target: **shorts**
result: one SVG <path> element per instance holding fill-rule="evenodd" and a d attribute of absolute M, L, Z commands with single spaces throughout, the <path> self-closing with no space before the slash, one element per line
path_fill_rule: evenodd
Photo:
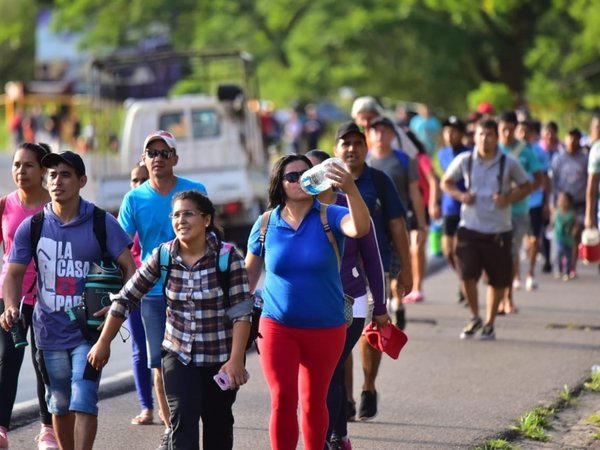
<path fill-rule="evenodd" d="M 419 229 L 418 222 L 416 214 L 412 211 L 408 211 L 405 219 L 408 232 L 415 231 Z M 431 222 L 427 206 L 426 204 L 424 209 L 425 217 L 425 222 L 428 227 Z"/>
<path fill-rule="evenodd" d="M 39 350 L 36 356 L 46 387 L 46 400 L 49 412 L 54 415 L 61 416 L 65 415 L 72 411 L 86 413 L 94 416 L 98 416 L 98 390 L 101 373 L 92 367 L 86 359 L 91 347 L 90 343 L 84 343 L 73 349 L 67 350 Z"/>
<path fill-rule="evenodd" d="M 455 236 L 457 231 L 460 220 L 460 215 L 450 215 L 446 216 L 443 216 L 443 224 L 442 226 L 444 235 L 452 237 Z"/>
<path fill-rule="evenodd" d="M 365 326 L 372 322 L 372 319 L 374 307 L 374 302 L 372 296 L 370 292 L 368 292 L 368 297 L 367 308 L 365 316 L 365 323 L 364 321 Z M 389 273 L 385 271 L 384 276 L 385 293 L 386 305 L 391 297 L 391 293 L 390 284 L 391 278 Z"/>
<path fill-rule="evenodd" d="M 541 238 L 543 227 L 544 229 L 543 206 L 538 207 L 530 208 L 529 212 L 530 222 L 529 231 L 529 235 L 537 238 Z"/>
<path fill-rule="evenodd" d="M 401 260 L 394 247 L 391 251 L 391 253 L 389 271 L 385 272 L 391 277 L 397 277 L 400 272 L 401 268 Z"/>
<path fill-rule="evenodd" d="M 142 321 L 146 337 L 146 343 L 148 359 L 148 368 L 161 368 L 162 356 L 162 345 L 164 338 L 166 326 L 166 302 L 163 296 L 145 296 L 141 302 L 141 311 Z"/>
<path fill-rule="evenodd" d="M 479 280 L 484 270 L 486 272 L 489 286 L 499 288 L 506 288 L 512 284 L 512 269 L 511 242 L 512 232 L 492 234 L 481 233 L 462 227 L 457 230 L 457 240 L 455 253 L 458 272 L 461 280 Z"/>
<path fill-rule="evenodd" d="M 512 215 L 512 233 L 513 237 L 512 244 L 512 255 L 515 260 L 519 257 L 519 252 L 521 248 L 524 236 L 528 233 L 530 227 L 530 223 L 529 212 L 524 214 Z"/>

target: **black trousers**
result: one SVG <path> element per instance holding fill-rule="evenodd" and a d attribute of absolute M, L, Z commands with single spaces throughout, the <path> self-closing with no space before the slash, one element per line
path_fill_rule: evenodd
<path fill-rule="evenodd" d="M 237 391 L 228 390 L 222 391 L 212 377 L 218 372 L 221 364 L 210 366 L 183 365 L 173 353 L 166 352 L 162 360 L 162 367 L 165 392 L 171 413 L 171 422 L 172 432 L 170 450 L 199 450 L 199 422 L 202 418 L 203 436 L 203 450 L 231 450 L 233 446 L 233 429 L 234 419 L 232 411 L 232 406 L 236 398 Z"/>
<path fill-rule="evenodd" d="M 0 425 L 8 429 L 10 425 L 14 403 L 16 398 L 19 374 L 22 364 L 24 358 L 25 348 L 15 348 L 11 333 L 7 332 L 0 328 Z M 32 325 L 33 306 L 24 304 L 22 310 L 26 323 L 29 327 L 30 333 L 30 337 L 29 341 L 33 365 L 35 371 L 37 394 L 40 411 L 40 419 L 43 424 L 52 425 L 52 416 L 48 411 L 45 399 L 45 386 L 35 358 L 37 350 L 35 343 L 35 337 Z M 4 310 L 4 301 L 0 298 L 0 315 Z"/>

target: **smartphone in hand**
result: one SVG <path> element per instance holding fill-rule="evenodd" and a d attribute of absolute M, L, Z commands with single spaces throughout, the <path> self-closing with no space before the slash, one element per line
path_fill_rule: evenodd
<path fill-rule="evenodd" d="M 220 389 L 224 391 L 230 389 L 230 384 L 229 379 L 227 373 L 223 372 L 218 372 L 213 378 L 220 388 Z"/>
<path fill-rule="evenodd" d="M 223 372 L 218 372 L 213 378 L 215 381 L 223 391 L 231 389 L 230 382 L 227 373 Z M 246 370 L 245 374 L 246 376 L 246 380 L 248 380 L 250 376 L 248 372 Z"/>

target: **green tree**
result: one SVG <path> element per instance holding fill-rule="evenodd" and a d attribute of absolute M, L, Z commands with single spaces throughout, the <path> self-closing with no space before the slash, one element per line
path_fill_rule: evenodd
<path fill-rule="evenodd" d="M 57 27 L 82 32 L 85 46 L 101 56 L 117 47 L 134 45 L 150 38 L 168 38 L 176 49 L 237 47 L 251 52 L 258 63 L 262 95 L 282 103 L 297 99 L 310 100 L 323 97 L 336 97 L 339 87 L 349 87 L 359 94 L 375 95 L 382 98 L 424 101 L 455 112 L 465 110 L 467 94 L 485 82 L 507 85 L 517 102 L 530 100 L 540 109 L 571 108 L 585 98 L 592 103 L 600 82 L 599 43 L 600 0 L 403 0 L 349 0 L 345 2 L 330 0 L 122 0 L 54 0 Z M 19 34 L 12 28 L 1 34 L 14 40 Z M 40 5 L 33 0 L 24 0 L 16 3 Z"/>
<path fill-rule="evenodd" d="M 35 40 L 35 27 L 37 11 L 37 6 L 35 0 L 24 0 L 16 2 L 9 0 L 0 0 L 0 35 L 0 79 L 0 89 L 4 90 L 4 85 L 7 81 L 14 80 L 28 81 L 33 79 Z"/>

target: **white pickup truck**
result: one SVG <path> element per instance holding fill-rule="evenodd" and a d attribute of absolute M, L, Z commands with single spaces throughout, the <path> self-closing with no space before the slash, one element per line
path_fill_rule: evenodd
<path fill-rule="evenodd" d="M 162 129 L 172 132 L 177 140 L 179 161 L 175 169 L 176 174 L 201 182 L 206 186 L 209 196 L 217 208 L 217 222 L 225 229 L 226 238 L 244 246 L 250 228 L 267 203 L 268 162 L 265 154 L 257 115 L 248 108 L 241 89 L 234 85 L 224 85 L 219 87 L 217 96 L 197 95 L 127 101 L 119 154 L 88 154 L 84 156 L 89 180 L 82 194 L 102 207 L 113 212 L 118 210 L 124 195 L 129 189 L 129 172 L 140 161 L 144 139 L 152 131 Z"/>

